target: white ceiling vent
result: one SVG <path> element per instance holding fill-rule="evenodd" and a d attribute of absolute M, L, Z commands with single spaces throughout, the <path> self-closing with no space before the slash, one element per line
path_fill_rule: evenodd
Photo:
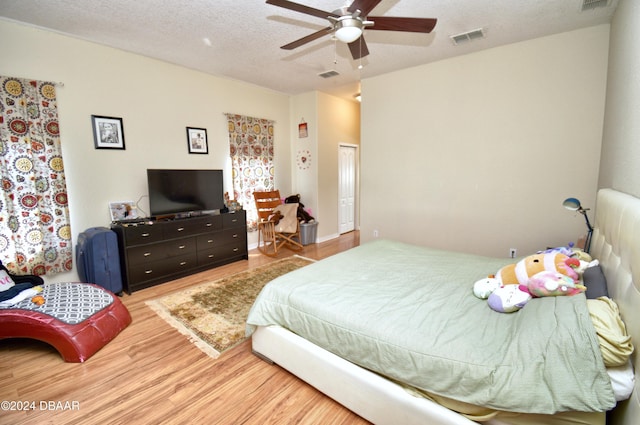
<path fill-rule="evenodd" d="M 610 0 L 582 0 L 582 4 L 581 8 L 582 12 L 608 6 Z"/>
<path fill-rule="evenodd" d="M 450 37 L 455 46 L 459 44 L 479 39 L 485 38 L 484 28 L 478 29 L 455 35 L 450 36 Z"/>
<path fill-rule="evenodd" d="M 334 70 L 330 70 L 318 74 L 318 76 L 327 79 L 325 78 L 330 78 L 338 75 L 340 74 L 336 71 Z"/>

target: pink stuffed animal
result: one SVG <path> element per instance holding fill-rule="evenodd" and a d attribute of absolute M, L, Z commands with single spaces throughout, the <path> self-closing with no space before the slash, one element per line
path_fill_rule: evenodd
<path fill-rule="evenodd" d="M 526 285 L 520 285 L 520 289 L 528 291 L 532 296 L 537 297 L 555 296 L 574 295 L 586 291 L 586 287 L 583 285 L 575 283 L 574 280 L 567 276 L 557 272 L 547 271 L 543 271 L 531 277 Z"/>

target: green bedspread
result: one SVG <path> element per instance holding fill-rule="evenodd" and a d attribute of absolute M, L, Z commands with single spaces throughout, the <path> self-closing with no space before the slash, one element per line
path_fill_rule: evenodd
<path fill-rule="evenodd" d="M 495 272 L 512 260 L 491 258 L 436 250 L 383 240 L 363 245 L 282 276 L 264 287 L 248 317 L 248 334 L 257 325 L 279 325 L 348 360 L 370 370 L 430 392 L 476 405 L 507 411 L 550 414 L 562 411 L 605 411 L 615 406 L 615 400 L 583 295 L 533 299 L 519 313 L 503 314 L 492 311 L 486 301 L 477 298 L 472 294 L 473 282 Z"/>

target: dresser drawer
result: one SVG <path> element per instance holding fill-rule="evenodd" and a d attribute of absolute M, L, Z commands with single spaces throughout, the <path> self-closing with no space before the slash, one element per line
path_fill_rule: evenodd
<path fill-rule="evenodd" d="M 134 285 L 137 283 L 160 278 L 192 268 L 197 265 L 197 257 L 195 253 L 186 255 L 167 258 L 159 261 L 155 261 L 135 266 L 129 267 L 129 276 L 130 284 Z"/>
<path fill-rule="evenodd" d="M 247 237 L 246 229 L 244 228 L 238 228 L 226 230 L 220 233 L 219 238 L 222 244 L 227 245 L 227 244 L 240 243 L 244 242 L 245 246 Z"/>
<path fill-rule="evenodd" d="M 135 246 L 126 250 L 127 260 L 130 266 L 143 264 L 159 260 L 164 258 L 167 256 L 165 246 L 164 244 L 151 244 L 149 245 L 143 245 Z"/>
<path fill-rule="evenodd" d="M 163 240 L 163 234 L 161 226 L 150 224 L 143 224 L 145 225 L 132 226 L 128 226 L 123 229 L 123 231 L 126 241 L 127 246 L 143 244 L 161 241 Z"/>
<path fill-rule="evenodd" d="M 170 241 L 164 244 L 167 256 L 171 257 L 189 254 L 195 253 L 196 249 L 196 240 L 192 237 L 187 238 L 179 239 Z"/>
<path fill-rule="evenodd" d="M 239 227 L 244 227 L 246 223 L 246 215 L 244 210 L 233 213 L 223 214 L 222 216 L 223 228 L 225 229 Z"/>
<path fill-rule="evenodd" d="M 219 239 L 216 245 L 206 249 L 199 247 L 197 251 L 198 253 L 198 265 L 202 266 L 228 260 L 231 258 L 238 258 L 246 255 L 247 250 L 246 232 L 243 233 L 237 232 L 238 237 L 223 239 Z"/>
<path fill-rule="evenodd" d="M 162 223 L 163 236 L 165 240 L 184 237 L 188 235 L 194 234 L 195 225 L 192 221 L 188 220 L 176 220 Z"/>
<path fill-rule="evenodd" d="M 199 266 L 204 266 L 209 264 L 213 264 L 221 261 L 225 259 L 226 251 L 223 246 L 218 246 L 208 249 L 198 250 L 197 261 Z"/>
<path fill-rule="evenodd" d="M 216 232 L 214 233 L 209 233 L 200 235 L 196 237 L 197 249 L 198 251 L 211 249 L 212 248 L 217 247 L 222 245 L 222 232 Z"/>
<path fill-rule="evenodd" d="M 223 217 L 219 215 L 208 215 L 194 219 L 194 227 L 195 225 L 194 233 L 203 233 L 221 230 L 223 226 Z"/>

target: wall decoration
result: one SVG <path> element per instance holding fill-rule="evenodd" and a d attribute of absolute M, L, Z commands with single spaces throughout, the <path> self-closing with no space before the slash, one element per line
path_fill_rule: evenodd
<path fill-rule="evenodd" d="M 304 170 L 309 168 L 311 163 L 311 154 L 309 150 L 299 150 L 297 154 L 297 160 L 296 158 L 297 165 L 300 170 Z"/>
<path fill-rule="evenodd" d="M 125 149 L 125 142 L 123 130 L 123 123 L 122 118 L 92 115 L 92 121 L 94 140 L 94 145 L 96 149 Z"/>
<path fill-rule="evenodd" d="M 298 127 L 299 133 L 299 138 L 304 138 L 308 137 L 308 125 L 303 119 L 301 123 L 300 123 Z"/>
<path fill-rule="evenodd" d="M 187 138 L 189 153 L 192 154 L 208 154 L 208 145 L 206 129 L 200 128 L 187 127 Z"/>
<path fill-rule="evenodd" d="M 136 203 L 132 201 L 121 201 L 117 202 L 110 202 L 109 205 L 111 220 L 115 222 L 116 221 L 135 219 L 138 218 L 138 214 L 137 210 Z"/>

